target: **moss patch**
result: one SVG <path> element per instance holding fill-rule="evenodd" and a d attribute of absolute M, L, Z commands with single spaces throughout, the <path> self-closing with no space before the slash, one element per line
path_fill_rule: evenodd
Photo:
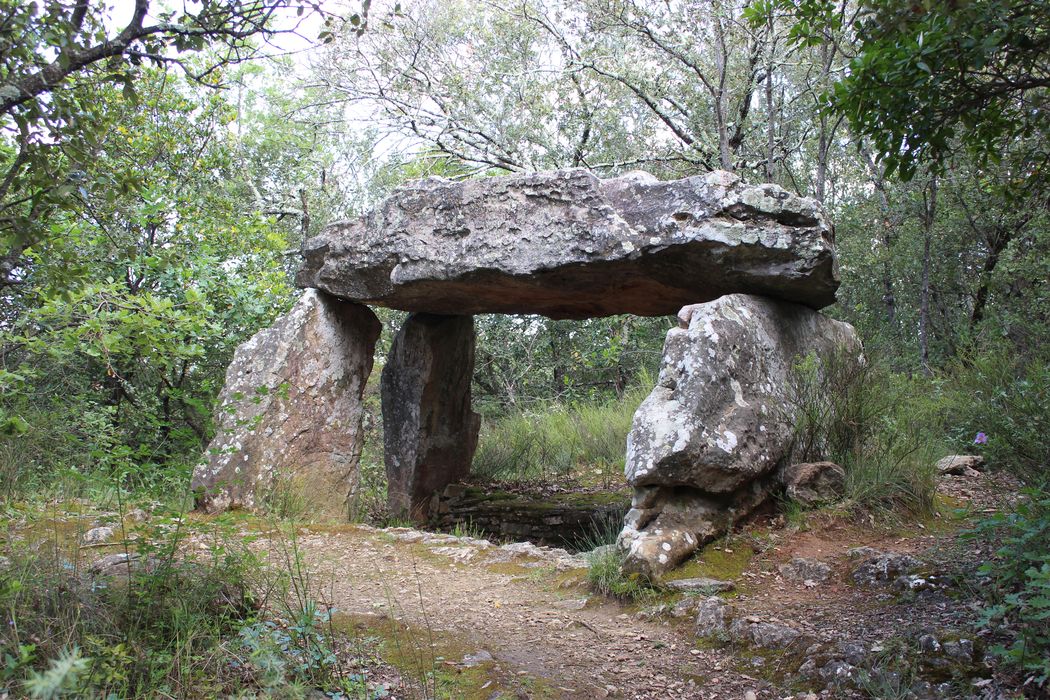
<path fill-rule="evenodd" d="M 667 581 L 701 577 L 732 581 L 738 579 L 747 568 L 755 554 L 753 547 L 745 542 L 734 541 L 730 542 L 724 539 L 710 543 L 686 563 L 663 577 Z"/>
<path fill-rule="evenodd" d="M 413 686 L 425 697 L 471 700 L 489 700 L 495 698 L 517 698 L 526 690 L 526 697 L 538 699 L 557 698 L 563 696 L 547 680 L 527 674 L 519 675 L 503 667 L 495 661 L 486 661 L 471 665 L 463 664 L 464 657 L 481 651 L 479 647 L 450 634 L 411 626 L 384 616 L 356 615 L 336 613 L 331 621 L 337 630 L 359 638 L 375 638 L 379 640 L 379 652 L 383 661 L 398 669 L 406 685 Z"/>

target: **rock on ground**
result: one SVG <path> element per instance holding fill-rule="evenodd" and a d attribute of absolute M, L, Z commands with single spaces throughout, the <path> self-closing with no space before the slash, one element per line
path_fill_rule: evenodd
<path fill-rule="evenodd" d="M 304 293 L 290 311 L 239 347 L 228 369 L 217 415 L 217 433 L 207 451 L 206 461 L 195 470 L 191 486 L 198 491 L 197 505 L 210 513 L 233 508 L 262 509 L 269 499 L 289 496 L 306 499 L 315 515 L 346 516 L 348 498 L 356 484 L 362 442 L 362 398 L 381 324 L 370 309 L 311 290 Z"/>
<path fill-rule="evenodd" d="M 336 223 L 306 244 L 297 283 L 355 301 L 436 314 L 537 313 L 556 318 L 583 318 L 625 313 L 648 316 L 671 314 L 682 306 L 738 292 L 766 295 L 820 308 L 833 303 L 838 283 L 832 229 L 816 200 L 798 197 L 774 185 L 747 186 L 735 175 L 720 171 L 664 183 L 640 171 L 606 181 L 580 169 L 459 181 L 430 178 L 401 187 L 373 211 L 356 221 Z"/>
<path fill-rule="evenodd" d="M 817 583 L 826 581 L 831 576 L 831 567 L 826 563 L 817 560 L 799 557 L 795 557 L 790 562 L 779 565 L 778 570 L 785 579 L 803 582 L 811 581 Z"/>
<path fill-rule="evenodd" d="M 386 471 L 388 482 L 388 501 L 394 514 L 421 520 L 428 518 L 431 498 L 448 485 L 467 477 L 477 442 L 481 418 L 471 410 L 471 387 L 475 342 L 473 317 L 410 314 L 394 340 L 381 379 Z"/>
<path fill-rule="evenodd" d="M 913 573 L 922 566 L 922 562 L 908 554 L 892 552 L 877 552 L 860 563 L 853 571 L 852 578 L 855 583 L 868 586 L 887 585 L 895 581 L 898 577 Z"/>
<path fill-rule="evenodd" d="M 657 385 L 636 412 L 628 438 L 625 473 L 636 492 L 618 543 L 626 552 L 628 570 L 657 575 L 677 565 L 704 543 L 716 537 L 763 502 L 769 494 L 779 466 L 789 459 L 794 439 L 795 414 L 789 398 L 793 367 L 798 358 L 812 354 L 819 358 L 841 352 L 861 363 L 861 344 L 854 329 L 802 305 L 735 293 L 708 303 L 684 307 L 678 315 L 682 326 L 668 331 Z"/>
<path fill-rule="evenodd" d="M 948 455 L 939 460 L 936 464 L 937 472 L 941 475 L 961 475 L 972 476 L 984 470 L 985 460 L 982 456 L 968 455 Z"/>
<path fill-rule="evenodd" d="M 845 470 L 840 466 L 831 462 L 822 462 L 791 464 L 781 470 L 781 481 L 785 489 L 785 496 L 804 507 L 813 507 L 838 500 L 845 493 Z"/>

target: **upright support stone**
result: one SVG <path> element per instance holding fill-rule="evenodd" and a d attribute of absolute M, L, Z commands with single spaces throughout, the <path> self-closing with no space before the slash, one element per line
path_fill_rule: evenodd
<path fill-rule="evenodd" d="M 476 447 L 481 418 L 471 410 L 471 382 L 473 373 L 475 340 L 472 316 L 450 316 L 419 313 L 409 315 L 393 343 L 381 379 L 386 471 L 388 479 L 388 501 L 393 513 L 419 520 L 426 519 L 430 497 L 447 485 L 466 476 Z"/>
<path fill-rule="evenodd" d="M 261 509 L 270 501 L 292 497 L 306 500 L 314 514 L 345 518 L 351 492 L 356 487 L 363 436 L 361 430 L 363 392 L 373 364 L 374 347 L 382 326 L 370 308 L 310 290 L 283 316 L 239 347 L 227 372 L 220 400 L 217 431 L 203 463 L 195 470 L 191 484 L 197 492 L 198 506 L 212 513 L 230 508 Z"/>
<path fill-rule="evenodd" d="M 818 362 L 842 352 L 844 362 L 863 363 L 861 341 L 850 325 L 826 317 L 806 306 L 752 295 L 733 294 L 708 303 L 686 306 L 679 312 L 680 327 L 668 331 L 657 385 L 636 411 L 627 443 L 625 475 L 636 491 L 618 542 L 626 554 L 627 569 L 659 576 L 684 560 L 698 547 L 720 535 L 762 503 L 770 493 L 776 480 L 776 469 L 789 459 L 794 441 L 797 406 L 790 400 L 792 371 L 795 360 L 812 354 Z"/>

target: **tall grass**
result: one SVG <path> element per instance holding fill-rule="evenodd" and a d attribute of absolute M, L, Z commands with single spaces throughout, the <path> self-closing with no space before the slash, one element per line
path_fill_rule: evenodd
<path fill-rule="evenodd" d="M 523 479 L 545 479 L 572 474 L 580 469 L 591 468 L 610 474 L 623 470 L 627 436 L 635 410 L 650 389 L 646 384 L 628 391 L 620 398 L 601 402 L 572 404 L 548 403 L 494 420 L 483 427 L 473 465 L 474 474 L 498 480 Z"/>
<path fill-rule="evenodd" d="M 841 465 L 846 472 L 846 498 L 859 507 L 924 512 L 932 507 L 936 484 L 935 461 L 943 452 L 944 405 L 937 391 L 925 379 L 912 379 L 893 373 L 876 358 L 859 364 L 843 352 L 819 358 L 811 355 L 799 360 L 794 368 L 789 388 L 789 403 L 796 419 L 793 459 L 797 462 L 829 460 Z"/>

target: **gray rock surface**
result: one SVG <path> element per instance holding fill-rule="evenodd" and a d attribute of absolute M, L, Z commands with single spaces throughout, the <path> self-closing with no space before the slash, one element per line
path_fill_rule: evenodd
<path fill-rule="evenodd" d="M 984 471 L 985 465 L 985 461 L 984 457 L 975 455 L 948 455 L 939 460 L 936 464 L 936 468 L 939 474 L 944 475 L 961 475 L 972 476 L 979 472 Z"/>
<path fill-rule="evenodd" d="M 684 305 L 739 292 L 765 295 L 820 308 L 833 303 L 838 283 L 831 227 L 817 201 L 798 197 L 774 185 L 747 186 L 730 173 L 720 171 L 664 183 L 643 172 L 604 181 L 581 169 L 458 181 L 430 178 L 401 187 L 369 214 L 355 221 L 334 224 L 304 246 L 304 264 L 296 280 L 300 286 L 317 288 L 346 299 L 407 310 L 440 314 L 537 313 L 556 318 L 582 318 L 624 313 L 648 316 L 671 314 Z"/>
<path fill-rule="evenodd" d="M 831 567 L 826 563 L 814 559 L 795 557 L 791 561 L 779 566 L 778 570 L 783 577 L 787 579 L 802 582 L 811 581 L 817 583 L 826 581 L 831 576 Z"/>
<path fill-rule="evenodd" d="M 752 646 L 769 649 L 781 649 L 793 644 L 803 636 L 799 631 L 791 627 L 777 623 L 757 621 L 743 617 L 735 620 L 729 628 L 729 635 L 736 641 Z"/>
<path fill-rule="evenodd" d="M 217 415 L 217 433 L 207 451 L 206 461 L 193 472 L 192 487 L 199 492 L 197 505 L 210 513 L 231 508 L 262 509 L 270 496 L 280 497 L 281 490 L 293 490 L 308 500 L 314 514 L 345 518 L 348 497 L 356 485 L 362 442 L 362 395 L 372 367 L 374 347 L 382 326 L 370 309 L 311 290 L 304 293 L 288 313 L 241 345 L 228 369 Z"/>
<path fill-rule="evenodd" d="M 480 417 L 471 410 L 471 384 L 474 365 L 475 336 L 472 316 L 442 316 L 431 314 L 411 314 L 405 321 L 393 342 L 381 379 L 386 474 L 388 479 L 388 501 L 393 513 L 422 521 L 430 515 L 431 499 L 448 485 L 467 477 L 477 442 Z"/>
<path fill-rule="evenodd" d="M 785 496 L 806 508 L 833 502 L 841 498 L 845 491 L 845 472 L 843 468 L 831 462 L 821 462 L 790 464 L 781 471 L 781 481 L 785 488 Z"/>
<path fill-rule="evenodd" d="M 923 565 L 919 560 L 907 554 L 891 552 L 883 552 L 865 559 L 853 570 L 852 577 L 855 583 L 866 586 L 887 585 L 895 581 L 898 577 L 913 573 Z"/>
<path fill-rule="evenodd" d="M 813 353 L 818 358 L 841 352 L 862 362 L 860 342 L 852 326 L 827 318 L 807 306 L 736 293 L 705 304 L 687 306 L 679 312 L 681 327 L 668 331 L 657 385 L 637 410 L 628 439 L 625 472 L 636 493 L 619 539 L 629 570 L 657 575 L 677 565 L 704 543 L 716 537 L 763 502 L 769 494 L 778 468 L 789 458 L 794 438 L 794 413 L 788 396 L 792 369 L 796 359 Z"/>
<path fill-rule="evenodd" d="M 696 629 L 696 634 L 701 637 L 708 638 L 720 638 L 726 635 L 731 612 L 728 604 L 722 599 L 716 596 L 712 596 L 703 600 L 697 608 Z"/>
<path fill-rule="evenodd" d="M 733 590 L 735 586 L 734 582 L 702 577 L 665 581 L 664 585 L 672 590 L 683 592 L 698 592 L 710 595 Z"/>
<path fill-rule="evenodd" d="M 110 541 L 114 536 L 115 532 L 113 527 L 107 526 L 100 526 L 89 529 L 83 534 L 82 538 L 83 544 L 99 544 Z"/>

